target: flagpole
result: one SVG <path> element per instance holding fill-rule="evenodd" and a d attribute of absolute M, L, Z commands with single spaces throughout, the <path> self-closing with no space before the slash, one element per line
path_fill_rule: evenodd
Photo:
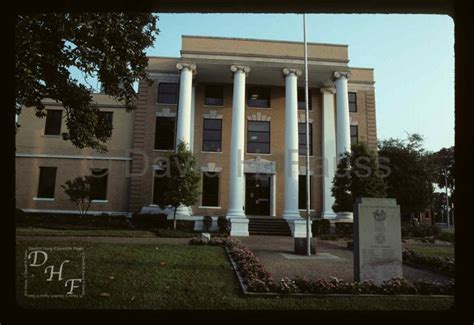
<path fill-rule="evenodd" d="M 307 255 L 310 256 L 311 254 L 310 229 L 310 161 L 309 159 L 310 155 L 309 148 L 310 150 L 309 141 L 309 100 L 308 77 L 308 72 L 307 51 L 306 28 L 306 23 L 305 14 L 303 14 L 303 21 L 304 43 L 304 60 L 305 82 L 305 111 L 306 141 L 306 228 L 307 250 Z"/>

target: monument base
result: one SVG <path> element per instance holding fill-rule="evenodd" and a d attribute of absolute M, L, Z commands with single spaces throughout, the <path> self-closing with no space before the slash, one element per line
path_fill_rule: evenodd
<path fill-rule="evenodd" d="M 298 255 L 307 255 L 307 238 L 294 238 L 294 253 Z M 310 238 L 310 247 L 311 255 L 315 255 L 316 253 L 316 238 Z"/>

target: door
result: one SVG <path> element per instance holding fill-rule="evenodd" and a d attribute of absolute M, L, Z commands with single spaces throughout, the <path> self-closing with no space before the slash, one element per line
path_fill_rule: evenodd
<path fill-rule="evenodd" d="M 246 215 L 259 215 L 270 216 L 270 196 L 271 174 L 258 174 L 246 173 L 246 200 L 245 211 Z"/>

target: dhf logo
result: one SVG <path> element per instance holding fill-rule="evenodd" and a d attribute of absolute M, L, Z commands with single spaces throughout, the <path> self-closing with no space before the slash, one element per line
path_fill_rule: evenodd
<path fill-rule="evenodd" d="M 53 248 L 30 248 L 25 251 L 25 295 L 29 297 L 83 297 L 85 289 L 85 258 L 83 249 L 75 247 L 57 247 Z"/>

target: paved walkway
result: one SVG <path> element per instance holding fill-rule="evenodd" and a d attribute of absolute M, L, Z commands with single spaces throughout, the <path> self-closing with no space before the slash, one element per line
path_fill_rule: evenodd
<path fill-rule="evenodd" d="M 251 236 L 249 237 L 239 237 L 242 243 L 249 247 L 260 260 L 276 280 L 285 277 L 294 278 L 298 276 L 303 276 L 309 279 L 317 279 L 326 278 L 333 276 L 348 281 L 353 281 L 353 252 L 345 247 L 345 241 L 329 241 L 317 240 L 317 254 L 311 257 L 305 256 L 300 256 L 293 254 L 293 238 L 289 237 L 271 236 Z M 441 282 L 448 282 L 450 278 L 433 272 L 403 265 L 403 274 L 407 279 L 434 280 Z"/>

